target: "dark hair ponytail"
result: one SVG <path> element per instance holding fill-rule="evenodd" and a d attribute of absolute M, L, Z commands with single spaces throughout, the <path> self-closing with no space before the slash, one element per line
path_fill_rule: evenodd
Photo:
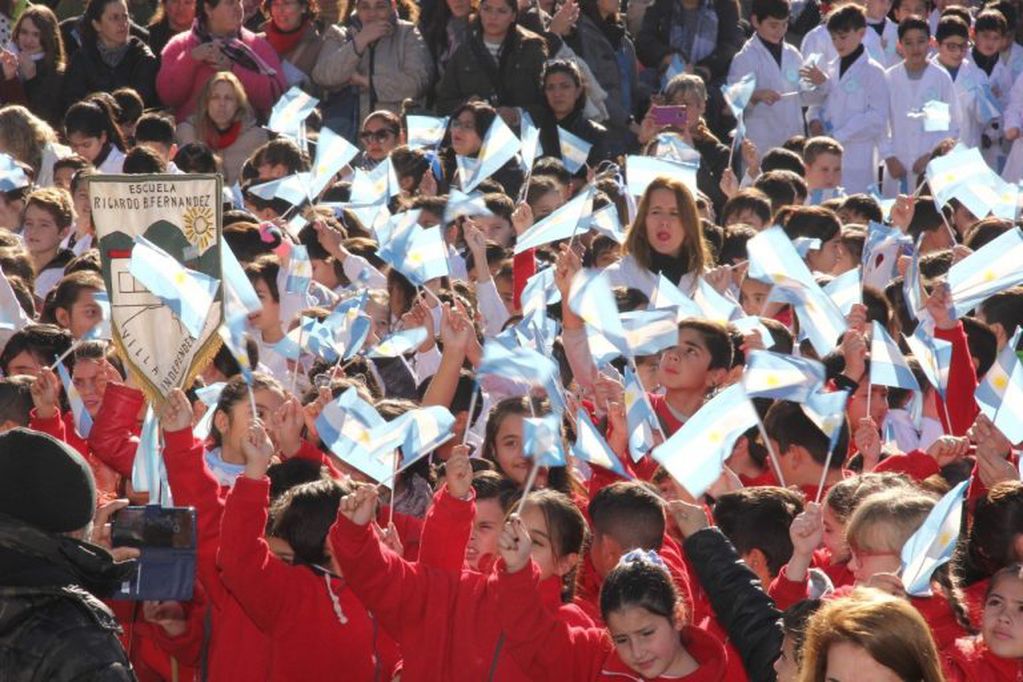
<path fill-rule="evenodd" d="M 116 146 L 122 152 L 126 151 L 127 146 L 120 130 L 115 123 L 115 118 L 109 105 L 103 100 L 99 98 L 83 100 L 72 105 L 67 111 L 64 121 L 65 134 L 69 136 L 73 133 L 78 133 L 90 137 L 99 137 L 105 132 L 109 144 Z"/>

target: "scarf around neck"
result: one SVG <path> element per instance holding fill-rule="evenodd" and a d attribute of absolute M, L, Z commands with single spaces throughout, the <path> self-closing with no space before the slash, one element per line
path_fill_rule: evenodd
<path fill-rule="evenodd" d="M 225 55 L 229 57 L 232 61 L 251 71 L 270 77 L 276 76 L 276 71 L 256 54 L 250 47 L 241 40 L 239 31 L 238 35 L 228 38 L 217 38 Z M 212 42 L 216 39 L 209 33 L 208 28 L 197 19 L 193 22 L 192 33 L 199 45 Z"/>
<path fill-rule="evenodd" d="M 265 38 L 279 55 L 283 57 L 290 54 L 298 45 L 304 36 L 309 25 L 309 20 L 305 19 L 297 28 L 291 31 L 283 31 L 276 26 L 272 21 L 267 22 L 264 28 Z"/>

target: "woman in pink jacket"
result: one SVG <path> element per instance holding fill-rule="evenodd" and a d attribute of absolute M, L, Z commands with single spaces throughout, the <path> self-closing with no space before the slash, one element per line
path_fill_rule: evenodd
<path fill-rule="evenodd" d="M 178 122 L 186 119 L 193 111 L 199 94 L 208 79 L 217 71 L 231 71 L 241 81 L 258 116 L 265 119 L 274 103 L 286 87 L 279 58 L 270 44 L 242 27 L 243 11 L 241 0 L 198 0 L 195 20 L 191 31 L 178 34 L 169 41 L 163 52 L 161 67 L 157 77 L 157 91 L 162 101 L 173 109 Z"/>

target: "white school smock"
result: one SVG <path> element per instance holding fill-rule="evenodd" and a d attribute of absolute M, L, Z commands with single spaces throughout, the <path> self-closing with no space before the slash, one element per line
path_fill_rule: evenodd
<path fill-rule="evenodd" d="M 784 96 L 772 105 L 763 102 L 746 106 L 744 115 L 748 138 L 755 144 L 761 155 L 795 135 L 801 135 L 805 132 L 802 120 L 802 102 L 799 73 L 803 61 L 800 52 L 790 44 L 783 42 L 781 67 L 758 36 L 754 35 L 746 43 L 732 61 L 728 76 L 728 84 L 735 83 L 748 73 L 755 73 L 757 90 L 767 89 L 775 91 Z"/>
<path fill-rule="evenodd" d="M 99 173 L 106 174 L 121 174 L 123 171 L 123 166 L 126 154 L 120 150 L 115 146 L 111 145 L 111 149 L 103 163 L 97 169 Z"/>
<path fill-rule="evenodd" d="M 807 121 L 820 120 L 827 134 L 843 145 L 842 172 L 842 185 L 849 194 L 866 192 L 869 185 L 876 183 L 878 159 L 877 150 L 887 132 L 888 120 L 888 88 L 884 69 L 865 51 L 839 76 L 841 58 L 837 57 L 822 67 L 828 77 L 827 83 L 818 90 L 825 90 L 824 104 L 811 106 L 807 113 Z"/>
<path fill-rule="evenodd" d="M 897 42 L 897 25 L 886 20 L 885 37 L 879 35 L 867 25 L 862 43 L 864 47 L 871 57 L 885 68 L 901 60 L 894 47 Z M 800 51 L 805 60 L 815 53 L 822 55 L 820 62 L 821 66 L 839 57 L 825 23 L 820 24 L 805 35 L 801 44 Z M 894 35 L 895 43 L 889 42 L 891 37 L 888 33 Z M 888 30 L 890 23 L 892 30 Z"/>
<path fill-rule="evenodd" d="M 650 299 L 657 287 L 659 279 L 658 275 L 639 264 L 632 255 L 628 254 L 616 262 L 611 264 L 604 269 L 612 287 L 620 286 L 639 290 Z M 696 289 L 698 277 L 695 273 L 685 273 L 678 283 L 679 289 L 688 297 L 692 297 Z"/>
<path fill-rule="evenodd" d="M 1008 102 L 1003 114 L 1003 124 L 1005 130 L 1016 128 L 1023 131 L 1023 77 L 1019 77 L 1010 91 Z M 1023 145 L 1021 145 L 1021 139 L 1017 138 L 1012 144 L 1010 151 L 1001 172 L 1001 176 L 1008 182 L 1016 183 L 1023 179 Z"/>
<path fill-rule="evenodd" d="M 1006 162 L 1006 158 L 1010 151 L 1011 144 L 1004 140 L 1004 128 L 1001 116 L 986 125 L 982 133 L 987 136 L 991 142 L 990 146 L 982 149 L 982 156 L 991 168 L 997 173 L 1001 172 Z M 1000 57 L 988 77 L 992 93 L 1003 111 L 1007 107 L 1013 83 L 1010 67 Z M 984 71 L 978 66 L 978 70 Z"/>
<path fill-rule="evenodd" d="M 898 24 L 885 16 L 882 32 L 879 34 L 868 22 L 863 43 L 872 58 L 886 69 L 900 62 L 902 58 L 897 52 L 898 34 Z"/>
<path fill-rule="evenodd" d="M 958 137 L 960 116 L 953 83 L 947 71 L 927 62 L 919 79 L 910 79 L 903 62 L 886 70 L 889 99 L 889 135 L 882 139 L 881 160 L 895 156 L 906 169 L 905 184 L 889 176 L 886 169 L 883 186 L 883 196 L 891 198 L 901 192 L 910 193 L 916 187 L 917 177 L 911 168 L 918 158 L 931 152 L 938 143 L 945 139 Z M 932 100 L 938 100 L 949 104 L 951 122 L 948 131 L 925 131 L 923 117 L 911 117 L 909 113 L 921 111 L 924 104 Z"/>
<path fill-rule="evenodd" d="M 978 103 L 978 93 L 983 86 L 988 83 L 987 75 L 971 61 L 964 59 L 953 80 L 960 112 L 960 140 L 965 147 L 980 147 L 981 136 L 989 120 L 981 120 L 981 108 Z M 947 70 L 935 56 L 931 61 L 937 67 Z"/>

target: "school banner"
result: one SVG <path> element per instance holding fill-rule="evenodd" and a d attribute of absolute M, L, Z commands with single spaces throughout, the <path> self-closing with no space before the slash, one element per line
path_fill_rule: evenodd
<path fill-rule="evenodd" d="M 199 370 L 211 360 L 221 344 L 217 331 L 223 320 L 223 290 L 218 287 L 197 338 L 193 336 L 172 309 L 140 283 L 130 272 L 132 251 L 137 236 L 143 236 L 188 269 L 221 280 L 222 178 L 218 175 L 96 175 L 89 179 L 90 204 L 101 256 L 103 274 L 110 300 L 113 341 L 149 399 L 159 406 L 173 388 L 189 386 Z"/>

